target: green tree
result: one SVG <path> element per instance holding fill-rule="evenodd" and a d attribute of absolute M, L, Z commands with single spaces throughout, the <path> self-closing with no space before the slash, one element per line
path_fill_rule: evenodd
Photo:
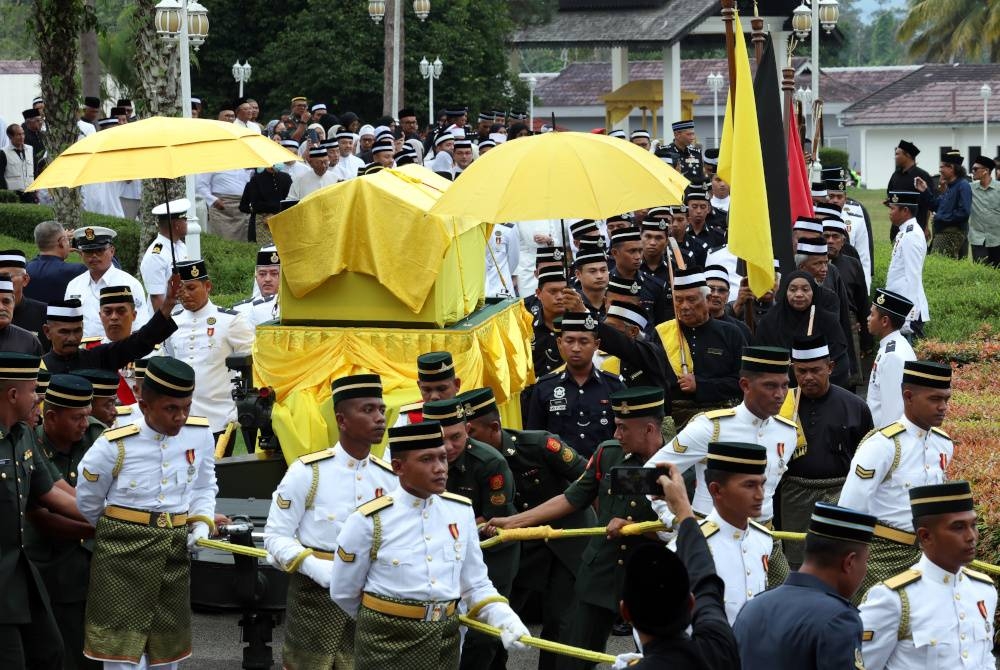
<path fill-rule="evenodd" d="M 993 0 L 911 0 L 907 15 L 899 29 L 897 37 L 901 42 L 909 42 L 908 52 L 911 58 L 940 62 L 997 62 L 1000 58 L 1000 3 Z"/>

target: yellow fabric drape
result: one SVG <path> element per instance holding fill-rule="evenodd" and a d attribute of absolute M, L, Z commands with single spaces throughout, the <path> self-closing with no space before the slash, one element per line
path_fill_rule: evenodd
<path fill-rule="evenodd" d="M 796 447 L 796 452 L 792 458 L 805 454 L 804 449 L 801 454 L 797 452 L 807 444 L 802 430 L 801 421 L 798 417 L 793 416 L 795 409 L 794 405 L 795 389 L 789 389 L 784 400 L 780 410 L 779 415 L 787 419 L 796 421 L 797 440 Z"/>
<path fill-rule="evenodd" d="M 689 345 L 680 330 L 677 320 L 673 319 L 657 325 L 656 330 L 659 335 L 666 352 L 668 360 L 675 374 L 679 378 L 684 374 L 681 363 L 680 347 L 683 343 L 685 359 L 689 374 L 694 374 L 694 364 Z"/>
<path fill-rule="evenodd" d="M 605 359 L 601 365 L 601 369 L 606 372 L 616 375 L 621 375 L 621 362 L 619 358 L 614 356 L 610 356 Z"/>
<path fill-rule="evenodd" d="M 390 409 L 389 426 L 393 423 L 401 405 L 418 400 L 416 360 L 419 355 L 431 351 L 449 351 L 453 356 L 456 372 L 466 390 L 487 385 L 494 391 L 504 419 L 512 428 L 520 425 L 518 394 L 534 380 L 530 347 L 532 334 L 531 315 L 516 301 L 484 321 L 467 329 L 316 328 L 292 326 L 262 326 L 258 328 L 253 351 L 255 384 L 273 387 L 277 400 L 272 411 L 272 422 L 287 460 L 327 447 L 336 440 L 336 421 L 332 409 L 330 385 L 335 378 L 361 372 L 373 372 L 381 375 L 386 403 Z"/>

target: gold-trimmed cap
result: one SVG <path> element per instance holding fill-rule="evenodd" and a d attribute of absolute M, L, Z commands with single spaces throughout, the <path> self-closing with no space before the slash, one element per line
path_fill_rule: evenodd
<path fill-rule="evenodd" d="M 14 352 L 0 352 L 0 380 L 9 381 L 28 380 L 32 380 L 37 378 L 41 361 L 40 357 L 32 355 Z"/>
<path fill-rule="evenodd" d="M 769 373 L 787 373 L 790 362 L 790 355 L 788 350 L 780 347 L 756 346 L 747 346 L 743 348 L 740 367 L 744 370 Z"/>
<path fill-rule="evenodd" d="M 624 419 L 648 416 L 655 416 L 664 410 L 664 396 L 661 388 L 646 386 L 640 386 L 623 390 L 609 395 L 615 417 Z"/>
<path fill-rule="evenodd" d="M 425 449 L 439 448 L 443 446 L 443 439 L 441 431 L 441 424 L 436 421 L 429 421 L 425 420 L 420 423 L 388 428 L 388 445 L 392 454 L 397 454 L 404 451 L 413 451 Z"/>
<path fill-rule="evenodd" d="M 81 408 L 90 406 L 93 395 L 93 391 L 91 383 L 81 375 L 75 374 L 57 374 L 51 376 L 45 394 L 45 403 L 52 405 L 68 408 Z"/>
<path fill-rule="evenodd" d="M 498 409 L 494 393 L 491 388 L 484 387 L 484 388 L 473 389 L 461 394 L 456 398 L 462 402 L 466 422 L 499 410 Z"/>
<path fill-rule="evenodd" d="M 708 442 L 706 469 L 743 474 L 758 475 L 764 474 L 767 463 L 767 450 L 762 446 L 751 443 L 729 442 Z"/>
<path fill-rule="evenodd" d="M 81 369 L 79 370 L 74 370 L 73 374 L 82 377 L 92 385 L 94 397 L 116 397 L 120 379 L 118 372 L 100 369 Z"/>
<path fill-rule="evenodd" d="M 344 376 L 334 380 L 331 386 L 334 406 L 343 400 L 354 398 L 381 398 L 383 393 L 382 382 L 379 375 L 367 373 Z"/>
<path fill-rule="evenodd" d="M 876 517 L 851 509 L 834 505 L 820 501 L 815 504 L 808 528 L 808 533 L 833 539 L 867 544 L 871 542 L 877 520 Z"/>
<path fill-rule="evenodd" d="M 952 370 L 950 365 L 930 361 L 918 360 L 904 362 L 903 383 L 933 388 L 946 389 L 950 388 L 951 384 Z"/>
<path fill-rule="evenodd" d="M 150 358 L 143 381 L 143 391 L 149 390 L 163 395 L 182 398 L 192 396 L 195 386 L 195 371 L 187 364 L 174 358 L 163 356 Z"/>
<path fill-rule="evenodd" d="M 460 397 L 454 397 L 454 398 L 429 401 L 423 404 L 422 411 L 423 420 L 437 421 L 443 426 L 449 426 L 466 422 L 464 406 Z"/>
<path fill-rule="evenodd" d="M 909 495 L 911 511 L 914 518 L 930 515 L 965 512 L 974 510 L 974 500 L 969 482 L 962 480 L 955 480 L 939 484 L 914 487 L 909 490 Z"/>
<path fill-rule="evenodd" d="M 108 286 L 100 289 L 100 305 L 103 306 L 107 304 L 127 303 L 135 305 L 135 301 L 133 293 L 130 287 L 123 285 L 121 286 Z"/>
<path fill-rule="evenodd" d="M 436 351 L 422 354 L 417 358 L 417 366 L 418 380 L 429 382 L 450 379 L 455 377 L 455 370 L 452 356 L 449 352 L 443 351 Z"/>

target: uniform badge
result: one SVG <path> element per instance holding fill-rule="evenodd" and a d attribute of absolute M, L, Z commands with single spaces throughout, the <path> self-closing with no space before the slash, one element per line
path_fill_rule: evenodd
<path fill-rule="evenodd" d="M 278 255 L 276 252 L 272 253 L 270 259 L 272 263 L 277 264 L 279 263 L 279 257 Z"/>
<path fill-rule="evenodd" d="M 355 562 L 356 554 L 349 553 L 345 551 L 342 547 L 338 547 L 337 552 L 337 557 L 344 562 L 348 563 Z"/>
<path fill-rule="evenodd" d="M 26 461 L 30 460 L 32 456 L 33 452 L 29 449 L 24 452 L 23 460 Z"/>
<path fill-rule="evenodd" d="M 490 489 L 495 491 L 500 490 L 504 487 L 505 480 L 502 474 L 497 474 L 489 477 L 489 483 Z"/>
<path fill-rule="evenodd" d="M 160 254 L 162 250 L 163 247 L 162 243 L 155 243 L 151 251 L 151 253 L 156 254 Z"/>
<path fill-rule="evenodd" d="M 893 194 L 890 200 L 894 203 L 898 203 L 899 201 L 899 197 L 897 194 Z"/>
<path fill-rule="evenodd" d="M 983 617 L 987 622 L 989 621 L 988 616 L 988 611 L 984 600 L 977 601 L 977 606 L 979 611 Z"/>
<path fill-rule="evenodd" d="M 562 446 L 558 439 L 551 437 L 547 439 L 545 448 L 553 453 L 558 453 L 562 450 Z"/>
<path fill-rule="evenodd" d="M 763 568 L 766 574 L 769 570 L 769 555 L 765 554 L 761 556 L 761 557 Z"/>
<path fill-rule="evenodd" d="M 496 231 L 495 236 L 495 244 L 498 246 L 502 244 L 502 232 L 500 231 Z"/>
<path fill-rule="evenodd" d="M 569 463 L 573 462 L 574 456 L 574 452 L 568 448 L 564 448 L 561 452 L 561 457 L 564 462 Z"/>
<path fill-rule="evenodd" d="M 634 295 L 638 294 L 641 288 L 637 282 L 633 282 L 631 286 L 629 288 L 630 293 Z"/>
<path fill-rule="evenodd" d="M 192 266 L 190 270 L 190 274 L 192 278 L 196 278 L 200 275 L 200 271 L 198 267 L 196 266 Z"/>
<path fill-rule="evenodd" d="M 940 467 L 942 471 L 946 471 L 947 467 L 947 457 L 945 453 L 939 453 L 939 461 Z"/>
<path fill-rule="evenodd" d="M 213 316 L 207 319 L 207 323 L 210 327 L 211 326 L 215 325 L 217 322 L 217 318 Z"/>
<path fill-rule="evenodd" d="M 594 330 L 597 324 L 592 315 L 588 314 L 584 321 L 584 325 L 587 330 Z"/>
<path fill-rule="evenodd" d="M 490 501 L 492 505 L 500 506 L 506 504 L 506 496 L 503 494 L 495 494 L 490 497 Z"/>
<path fill-rule="evenodd" d="M 208 327 L 207 330 L 207 336 L 211 338 L 214 334 L 214 330 L 215 331 L 214 327 Z"/>
<path fill-rule="evenodd" d="M 777 451 L 779 458 L 779 462 L 778 464 L 780 469 L 784 468 L 785 462 L 783 458 L 784 450 L 784 443 L 780 441 L 777 445 Z"/>
<path fill-rule="evenodd" d="M 89 241 L 93 241 L 95 238 L 95 233 L 93 229 L 88 227 L 84 232 L 85 238 Z"/>
<path fill-rule="evenodd" d="M 384 494 L 384 489 L 380 487 L 379 487 L 375 489 L 375 496 L 373 497 L 377 498 L 382 497 Z"/>
<path fill-rule="evenodd" d="M 878 297 L 876 299 L 876 303 L 879 305 L 884 305 L 885 301 L 885 295 L 880 293 Z"/>
<path fill-rule="evenodd" d="M 84 467 L 83 472 L 84 478 L 89 482 L 98 482 L 100 474 L 95 474 L 90 472 Z"/>
<path fill-rule="evenodd" d="M 553 395 L 556 399 L 560 399 L 564 398 L 566 393 L 565 388 L 561 386 L 556 386 L 553 391 Z"/>
<path fill-rule="evenodd" d="M 665 220 L 661 219 L 660 219 L 657 227 L 662 231 L 666 230 L 668 226 L 668 224 Z"/>
<path fill-rule="evenodd" d="M 854 665 L 856 670 L 865 670 L 861 649 L 855 648 L 855 658 Z"/>
<path fill-rule="evenodd" d="M 276 497 L 276 504 L 279 509 L 289 509 L 292 501 L 284 499 L 279 493 Z"/>
<path fill-rule="evenodd" d="M 188 471 L 189 476 L 194 474 L 195 472 L 194 464 L 195 460 L 195 449 L 188 449 L 185 453 L 186 460 L 189 464 Z"/>
<path fill-rule="evenodd" d="M 563 257 L 564 253 L 561 249 L 557 248 L 553 251 L 552 255 L 554 260 L 556 261 L 560 261 Z"/>
<path fill-rule="evenodd" d="M 602 417 L 600 420 L 601 425 L 608 425 L 609 421 L 607 418 L 608 417 Z"/>
<path fill-rule="evenodd" d="M 459 527 L 457 523 L 451 523 L 448 527 L 450 533 L 454 540 L 458 541 L 459 537 Z"/>

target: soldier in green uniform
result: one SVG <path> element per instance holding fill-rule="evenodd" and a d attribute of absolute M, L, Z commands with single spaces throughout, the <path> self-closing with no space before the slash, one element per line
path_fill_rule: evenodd
<path fill-rule="evenodd" d="M 25 531 L 25 551 L 38 570 L 49 594 L 53 613 L 63 635 L 65 649 L 64 670 L 74 670 L 81 668 L 99 669 L 101 664 L 83 657 L 83 628 L 92 549 L 93 527 L 37 508 L 27 514 L 31 523 Z M 52 377 L 46 391 L 43 409 L 43 424 L 34 429 L 36 448 L 40 463 L 46 467 L 56 485 L 75 495 L 77 467 L 84 453 L 107 427 L 90 415 L 93 390 L 91 383 L 81 376 L 58 374 Z"/>
<path fill-rule="evenodd" d="M 607 475 L 615 467 L 641 467 L 664 445 L 660 429 L 664 413 L 664 399 L 662 389 L 651 387 L 636 387 L 615 393 L 610 398 L 615 416 L 616 438 L 602 444 L 590 460 L 584 474 L 563 493 L 532 509 L 507 519 L 495 519 L 492 524 L 504 528 L 529 527 L 547 523 L 597 503 L 599 525 L 606 526 L 607 536 L 592 537 L 585 551 L 576 583 L 577 604 L 574 610 L 569 644 L 597 651 L 603 651 L 616 617 L 622 587 L 626 558 L 633 547 L 651 540 L 643 536 L 622 536 L 619 529 L 628 524 L 657 519 L 645 495 L 612 494 Z M 558 668 L 588 668 L 594 664 L 561 656 Z"/>
<path fill-rule="evenodd" d="M 0 585 L 0 666 L 6 669 L 57 670 L 62 667 L 63 650 L 62 637 L 53 617 L 44 585 L 24 550 L 26 524 L 24 515 L 29 505 L 42 505 L 54 512 L 82 521 L 72 496 L 54 486 L 48 469 L 40 466 L 28 421 L 37 410 L 36 383 L 40 361 L 38 356 L 0 351 Z"/>
<path fill-rule="evenodd" d="M 514 476 L 514 506 L 517 511 L 529 510 L 561 493 L 584 472 L 585 462 L 572 448 L 566 445 L 556 436 L 544 431 L 519 431 L 503 428 L 493 391 L 487 387 L 466 392 L 461 395 L 469 437 L 492 446 L 504 456 Z M 542 597 L 543 618 L 541 635 L 544 639 L 563 641 L 568 639 L 570 615 L 573 609 L 576 577 L 587 542 L 586 538 L 557 539 L 551 542 L 533 541 L 520 543 L 520 564 L 510 600 L 516 611 L 521 611 L 532 594 L 537 593 Z M 596 526 L 596 518 L 592 509 L 586 505 L 551 524 L 554 528 L 582 528 Z M 549 670 L 555 667 L 555 655 L 543 651 L 539 657 L 539 670 Z"/>
<path fill-rule="evenodd" d="M 112 427 L 118 416 L 116 403 L 120 377 L 118 372 L 110 370 L 94 369 L 81 369 L 73 371 L 73 374 L 82 377 L 91 383 L 93 390 L 93 398 L 91 406 L 91 417 L 108 428 Z"/>
<path fill-rule="evenodd" d="M 514 513 L 513 501 L 514 497 L 513 477 L 506 461 L 497 451 L 488 445 L 469 438 L 466 426 L 463 404 L 459 397 L 428 402 L 423 405 L 423 419 L 440 423 L 448 460 L 447 491 L 471 499 L 477 525 L 498 516 L 508 516 Z M 466 634 L 462 649 L 460 669 L 487 668 L 492 664 L 503 667 L 506 655 L 497 639 L 470 629 Z M 519 549 L 515 542 L 484 550 L 483 557 L 491 581 L 502 596 L 509 597 L 518 565 Z"/>
<path fill-rule="evenodd" d="M 417 358 L 417 385 L 422 400 L 400 407 L 398 419 L 394 425 L 399 426 L 419 423 L 422 419 L 421 411 L 424 403 L 429 401 L 452 398 L 457 395 L 461 386 L 461 379 L 457 377 L 452 356 L 448 351 L 435 351 L 422 354 Z"/>

